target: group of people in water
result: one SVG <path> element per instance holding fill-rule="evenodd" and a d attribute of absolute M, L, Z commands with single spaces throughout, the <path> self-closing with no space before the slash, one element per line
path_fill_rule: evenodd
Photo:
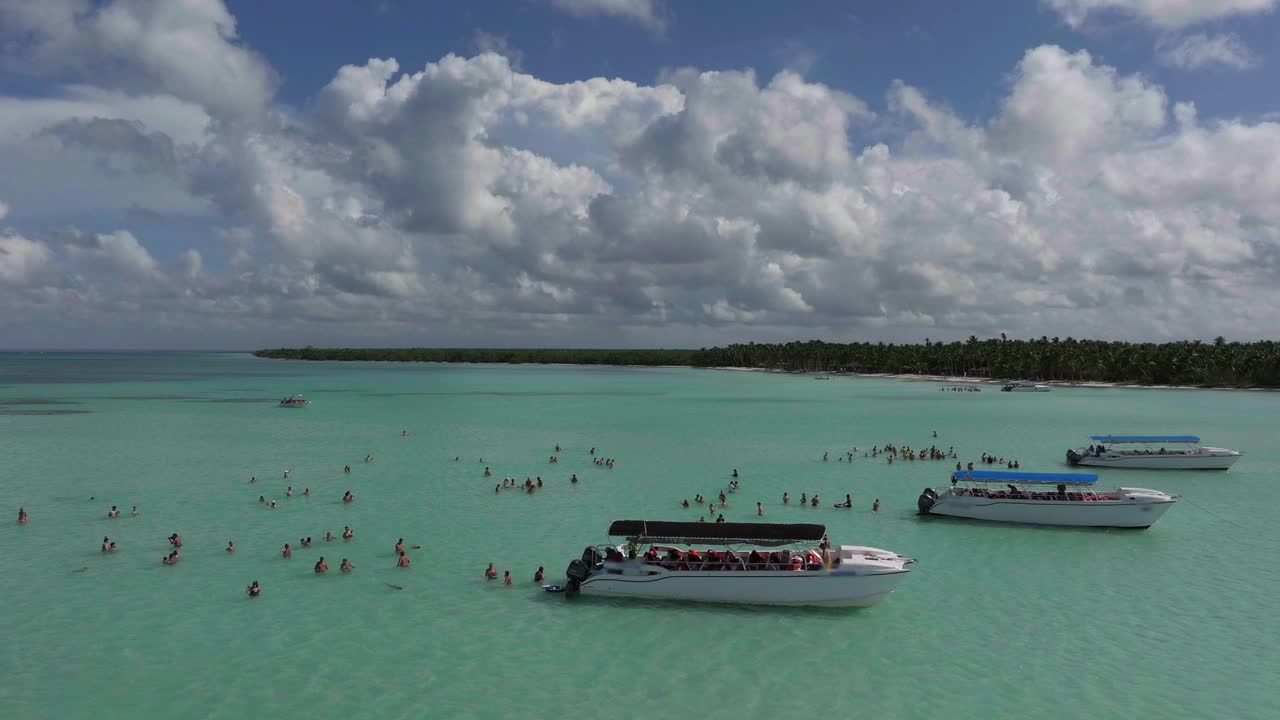
<path fill-rule="evenodd" d="M 542 488 L 544 484 L 540 476 L 534 478 L 526 478 L 525 482 L 521 484 L 514 478 L 504 478 L 501 484 L 495 486 L 495 493 L 499 493 L 504 489 L 522 489 L 528 494 L 532 494 L 538 489 Z M 577 483 L 576 474 L 575 474 L 570 482 Z"/>
<path fill-rule="evenodd" d="M 997 457 L 984 452 L 981 456 L 981 463 L 988 465 L 1002 465 L 1009 469 L 1016 469 L 1020 468 L 1020 463 L 1015 459 L 1009 459 L 1007 460 L 1002 457 Z M 973 463 L 968 463 L 968 470 L 973 470 Z M 956 470 L 961 471 L 960 463 L 956 463 Z"/>

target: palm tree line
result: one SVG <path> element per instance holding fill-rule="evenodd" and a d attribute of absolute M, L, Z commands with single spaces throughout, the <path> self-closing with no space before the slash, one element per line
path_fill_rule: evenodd
<path fill-rule="evenodd" d="M 910 343 L 830 343 L 816 340 L 781 343 L 748 343 L 698 349 L 640 349 L 328 348 L 282 348 L 255 352 L 258 357 L 305 360 L 536 364 L 554 363 L 600 365 L 733 367 L 795 372 L 920 374 L 998 379 L 1070 382 L 1095 382 L 1218 387 L 1280 387 L 1280 343 L 1274 341 L 1228 342 L 1221 336 L 1210 343 L 1192 340 L 1160 343 L 1144 343 L 1066 338 L 1011 339 L 1002 333 L 1000 337 L 982 340 L 972 335 L 966 341 Z"/>

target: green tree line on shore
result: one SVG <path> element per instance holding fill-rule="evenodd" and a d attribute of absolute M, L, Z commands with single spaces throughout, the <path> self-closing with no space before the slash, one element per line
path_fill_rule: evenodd
<path fill-rule="evenodd" d="M 1004 337 L 982 340 L 972 336 L 964 342 L 926 342 L 922 344 L 797 342 L 736 344 L 695 350 L 665 349 L 626 350 L 594 349 L 474 349 L 410 348 L 397 349 L 315 348 L 260 350 L 259 357 L 312 360 L 453 362 L 458 363 L 543 363 L 754 368 L 794 372 L 838 373 L 842 372 L 919 374 L 1044 381 L 1135 383 L 1149 385 L 1186 385 L 1220 387 L 1280 387 L 1280 343 L 1274 341 L 1228 342 L 1221 337 L 1212 342 L 1182 341 L 1163 343 L 1137 343 L 1066 338 L 1008 339 Z"/>

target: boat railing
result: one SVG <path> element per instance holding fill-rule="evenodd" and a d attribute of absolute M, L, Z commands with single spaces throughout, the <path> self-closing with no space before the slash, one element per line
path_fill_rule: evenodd
<path fill-rule="evenodd" d="M 1087 492 L 1068 492 L 1064 493 L 1048 492 L 1034 492 L 1020 491 L 1016 492 L 988 490 L 983 488 L 976 488 L 958 487 L 953 489 L 954 494 L 993 499 L 1004 499 L 1050 501 L 1069 501 L 1073 502 L 1088 501 L 1104 501 L 1118 499 L 1111 495 L 1091 491 Z"/>
<path fill-rule="evenodd" d="M 807 558 L 796 554 L 788 561 L 776 561 L 767 557 L 764 562 L 753 562 L 748 558 L 739 557 L 734 560 L 709 558 L 691 559 L 686 556 L 678 560 L 673 558 L 661 557 L 655 560 L 642 558 L 638 558 L 645 566 L 660 567 L 669 571 L 772 571 L 785 572 L 823 569 L 824 565 L 817 555 Z"/>

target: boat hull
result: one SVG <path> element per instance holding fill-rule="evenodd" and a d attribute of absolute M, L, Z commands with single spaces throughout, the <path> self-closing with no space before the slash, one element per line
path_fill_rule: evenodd
<path fill-rule="evenodd" d="M 594 574 L 580 584 L 580 593 L 588 595 L 696 602 L 793 606 L 851 607 L 869 607 L 877 604 L 894 591 L 899 581 L 908 571 L 904 570 L 867 574 L 844 573 L 839 570 L 764 572 L 742 571 L 672 572 L 642 577 L 602 574 Z"/>
<path fill-rule="evenodd" d="M 962 496 L 944 494 L 928 509 L 928 514 L 997 522 L 1060 526 L 1126 528 L 1141 529 L 1150 527 L 1174 504 L 1174 500 L 1062 501 L 1042 501 Z"/>
<path fill-rule="evenodd" d="M 1130 469 L 1178 469 L 1227 470 L 1243 455 L 1232 451 L 1212 451 L 1191 454 L 1113 455 L 1091 456 L 1078 453 L 1074 460 L 1069 455 L 1068 460 L 1073 465 Z"/>

